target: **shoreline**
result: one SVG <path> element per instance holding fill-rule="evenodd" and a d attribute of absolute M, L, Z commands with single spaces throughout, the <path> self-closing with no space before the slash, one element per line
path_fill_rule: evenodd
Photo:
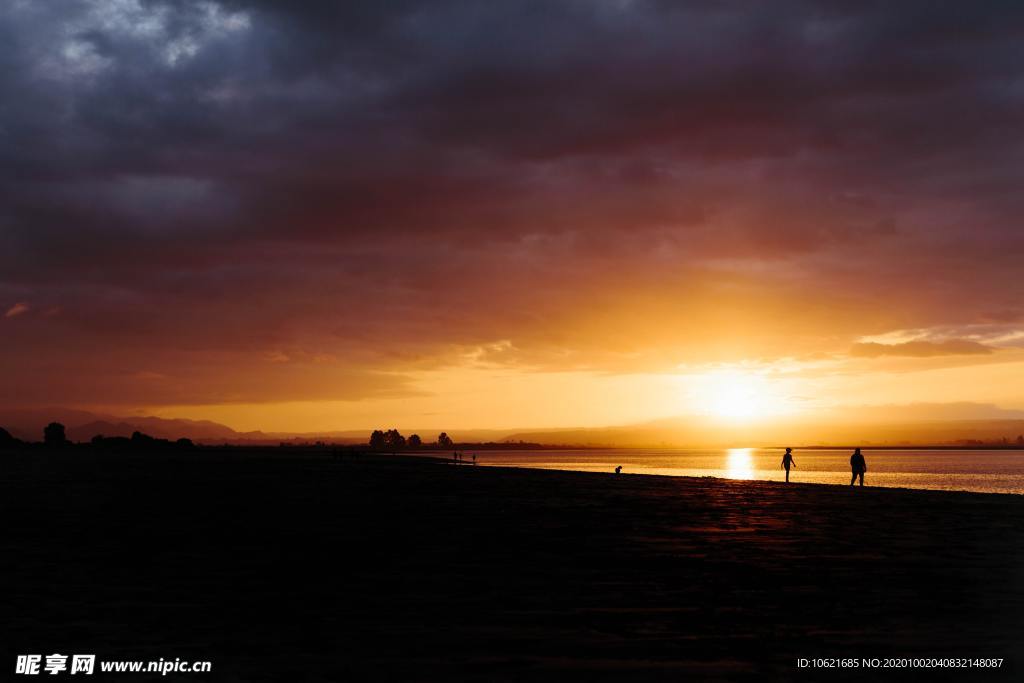
<path fill-rule="evenodd" d="M 779 486 L 784 488 L 805 487 L 827 488 L 836 490 L 855 489 L 864 489 L 933 494 L 962 494 L 984 496 L 1001 496 L 1024 500 L 1024 493 L 988 492 L 957 489 L 933 489 L 893 486 L 874 486 L 867 483 L 864 487 L 819 482 L 793 481 L 788 483 L 774 480 L 760 479 L 737 479 L 726 477 L 661 474 L 657 473 L 627 472 L 620 473 L 540 467 L 502 465 L 489 465 L 482 462 L 478 467 L 490 469 L 524 470 L 542 472 L 565 473 L 618 478 L 633 477 L 692 480 L 696 481 L 711 480 L 728 484 L 747 484 Z M 451 461 L 441 461 L 440 465 L 451 465 Z M 464 463 L 456 467 L 468 466 Z"/>

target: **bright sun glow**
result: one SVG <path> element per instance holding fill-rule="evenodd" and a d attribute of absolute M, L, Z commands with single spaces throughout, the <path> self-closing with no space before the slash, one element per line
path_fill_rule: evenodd
<path fill-rule="evenodd" d="M 706 411 L 718 417 L 733 420 L 746 420 L 764 417 L 772 410 L 767 396 L 763 378 L 756 375 L 730 371 L 715 373 L 708 376 L 708 385 L 706 391 L 707 400 Z"/>
<path fill-rule="evenodd" d="M 808 406 L 797 397 L 809 391 L 803 380 L 788 368 L 734 366 L 720 367 L 679 375 L 677 379 L 682 403 L 681 412 L 702 416 L 709 421 L 735 427 L 743 425 L 750 426 L 783 417 L 789 418 L 800 414 Z"/>

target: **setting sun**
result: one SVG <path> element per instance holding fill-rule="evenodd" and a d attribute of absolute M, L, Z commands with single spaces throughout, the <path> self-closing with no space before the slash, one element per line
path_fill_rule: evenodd
<path fill-rule="evenodd" d="M 747 419 L 758 416 L 759 408 L 759 402 L 755 387 L 755 383 L 743 375 L 729 374 L 718 379 L 712 391 L 710 409 L 713 414 L 721 417 L 733 419 Z"/>
<path fill-rule="evenodd" d="M 759 375 L 730 370 L 713 372 L 699 379 L 702 386 L 701 394 L 705 397 L 704 410 L 708 415 L 727 420 L 751 420 L 765 417 L 775 411 L 770 398 L 770 392 L 765 379 Z"/>

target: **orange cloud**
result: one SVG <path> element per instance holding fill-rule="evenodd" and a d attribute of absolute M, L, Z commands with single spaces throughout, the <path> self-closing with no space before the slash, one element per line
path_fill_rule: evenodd
<path fill-rule="evenodd" d="M 867 358 L 875 358 L 885 356 L 912 357 L 917 358 L 958 355 L 981 355 L 993 353 L 994 348 L 969 340 L 954 339 L 939 342 L 923 341 L 915 341 L 893 344 L 885 344 L 873 342 L 853 344 L 850 354 L 856 357 Z"/>
<path fill-rule="evenodd" d="M 6 318 L 13 318 L 26 313 L 31 309 L 30 305 L 24 302 L 20 302 L 15 304 L 7 310 L 4 316 Z"/>

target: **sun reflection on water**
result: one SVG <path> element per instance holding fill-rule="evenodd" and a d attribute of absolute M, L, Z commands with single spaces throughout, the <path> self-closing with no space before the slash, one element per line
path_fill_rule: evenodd
<path fill-rule="evenodd" d="M 754 478 L 754 473 L 753 460 L 751 456 L 753 449 L 747 448 L 740 449 L 729 449 L 727 457 L 727 469 L 729 478 L 750 480 Z"/>

